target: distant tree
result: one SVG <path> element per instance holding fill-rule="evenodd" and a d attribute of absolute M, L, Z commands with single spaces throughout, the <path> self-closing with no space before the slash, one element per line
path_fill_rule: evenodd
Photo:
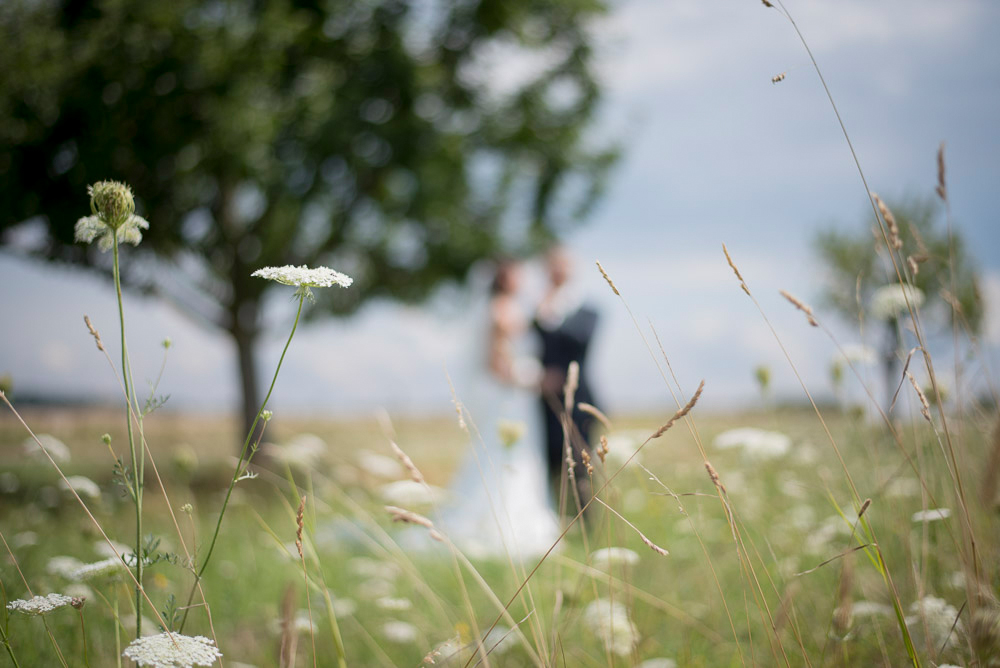
<path fill-rule="evenodd" d="M 901 288 L 881 233 L 877 227 L 854 231 L 837 226 L 821 232 L 816 239 L 816 248 L 826 269 L 825 302 L 850 320 L 878 330 L 881 338 L 878 354 L 881 362 L 887 395 L 886 410 L 901 378 L 901 362 L 907 346 L 909 316 L 903 296 L 904 290 L 916 307 L 922 304 L 921 319 L 930 332 L 956 321 L 975 335 L 983 322 L 983 308 L 979 290 L 978 271 L 957 229 L 952 228 L 951 239 L 945 225 L 940 222 L 941 214 L 937 201 L 932 199 L 911 199 L 887 205 L 899 232 L 900 247 L 895 251 L 898 265 L 906 281 L 917 289 Z"/>
<path fill-rule="evenodd" d="M 605 11 L 603 0 L 480 0 L 413 3 L 396 0 L 253 1 L 181 0 L 166 3 L 137 0 L 13 0 L 0 5 L 0 234 L 31 219 L 44 221 L 49 236 L 30 250 L 39 257 L 94 267 L 106 262 L 95 250 L 73 243 L 73 223 L 87 212 L 86 185 L 101 179 L 118 179 L 134 186 L 139 212 L 151 222 L 143 244 L 131 254 L 124 276 L 129 285 L 159 294 L 198 319 L 231 334 L 238 356 L 245 421 L 252 419 L 260 394 L 253 353 L 261 331 L 261 302 L 273 283 L 249 277 L 252 270 L 264 265 L 328 264 L 355 277 L 355 288 L 327 293 L 311 314 L 347 313 L 374 296 L 420 301 L 442 280 L 462 279 L 477 258 L 539 245 L 582 217 L 594 201 L 616 153 L 585 138 L 599 98 L 589 27 Z"/>

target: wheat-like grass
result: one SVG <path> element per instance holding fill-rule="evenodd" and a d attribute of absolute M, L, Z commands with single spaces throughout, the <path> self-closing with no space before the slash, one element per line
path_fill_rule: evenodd
<path fill-rule="evenodd" d="M 784 290 L 780 290 L 781 295 L 794 306 L 805 314 L 808 321 L 811 326 L 818 327 L 818 323 L 810 306 L 795 296 Z"/>

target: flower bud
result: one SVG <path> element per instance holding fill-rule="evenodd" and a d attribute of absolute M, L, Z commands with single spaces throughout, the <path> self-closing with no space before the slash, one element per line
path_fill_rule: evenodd
<path fill-rule="evenodd" d="M 110 434 L 106 433 L 104 434 L 103 434 L 101 438 L 103 443 L 106 445 L 110 446 L 112 441 Z"/>
<path fill-rule="evenodd" d="M 131 190 L 126 184 L 113 181 L 99 181 L 88 188 L 91 199 L 91 208 L 94 214 L 109 227 L 116 229 L 129 220 L 134 213 L 135 209 L 134 199 Z"/>

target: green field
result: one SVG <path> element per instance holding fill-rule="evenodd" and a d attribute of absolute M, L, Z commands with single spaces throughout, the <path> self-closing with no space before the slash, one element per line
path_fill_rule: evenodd
<path fill-rule="evenodd" d="M 948 468 L 949 448 L 920 417 L 895 423 L 899 444 L 887 427 L 857 413 L 823 412 L 830 435 L 811 408 L 734 415 L 702 414 L 697 408 L 660 438 L 650 441 L 599 497 L 670 555 L 655 554 L 625 522 L 597 505 L 538 569 L 508 612 L 521 633 L 495 632 L 486 643 L 492 665 L 624 666 L 667 657 L 682 666 L 771 665 L 906 665 L 911 663 L 893 607 L 894 589 L 918 658 L 926 665 L 986 663 L 996 647 L 997 513 L 980 495 L 996 472 L 990 470 L 992 414 L 947 416 L 972 523 L 966 525 Z M 298 665 L 320 665 L 338 665 L 325 592 L 337 613 L 348 666 L 418 665 L 433 648 L 453 638 L 463 650 L 445 665 L 462 665 L 524 579 L 524 571 L 503 562 L 464 562 L 444 548 L 430 552 L 401 549 L 377 489 L 388 480 L 361 464 L 363 450 L 391 457 L 387 438 L 377 420 L 336 421 L 275 418 L 264 440 L 283 444 L 303 433 L 315 434 L 328 446 L 314 465 L 303 471 L 263 457 L 257 479 L 240 481 L 203 584 L 208 605 L 192 607 L 185 634 L 215 635 L 227 665 L 279 666 L 282 643 Z M 27 598 L 22 573 L 35 594 L 64 591 L 71 583 L 46 569 L 53 556 L 98 561 L 101 536 L 72 496 L 61 490 L 52 465 L 21 450 L 26 433 L 7 411 L 0 419 L 3 476 L 0 527 L 10 549 L 0 570 L 5 599 Z M 146 419 L 147 440 L 188 548 L 205 545 L 235 461 L 236 429 L 227 420 L 160 412 Z M 14 654 L 21 666 L 60 665 L 55 643 L 70 665 L 84 665 L 84 637 L 90 666 L 111 665 L 134 631 L 134 590 L 122 577 L 82 585 L 90 590 L 81 615 L 69 607 L 40 619 L 13 614 L 3 621 Z M 122 418 L 108 411 L 30 411 L 24 416 L 34 430 L 59 437 L 72 451 L 64 473 L 88 476 L 100 485 L 100 496 L 85 500 L 110 537 L 126 545 L 134 540 L 133 507 L 112 476 L 113 458 L 100 436 L 108 430 L 120 455 L 125 436 L 113 430 Z M 193 580 L 156 476 L 147 465 L 144 531 L 162 538 L 157 551 L 181 556 L 149 566 L 144 580 L 149 597 L 162 612 L 171 593 L 182 607 Z M 445 487 L 468 439 L 453 418 L 395 421 L 396 439 L 432 484 Z M 596 487 L 676 410 L 671 405 L 660 416 L 615 418 L 608 464 L 595 470 Z M 787 434 L 792 446 L 785 455 L 712 445 L 716 434 L 735 427 L 757 427 Z M 604 637 L 585 612 L 597 597 L 623 604 L 629 617 Z M 310 638 L 303 570 L 296 549 L 296 507 L 301 494 L 306 496 L 304 543 L 315 632 Z M 629 547 L 641 557 L 637 564 L 591 564 L 590 554 L 609 545 Z M 864 514 L 872 534 L 865 534 L 838 450 L 861 499 L 872 499 Z M 912 521 L 914 512 L 949 507 L 948 518 Z M 706 472 L 699 442 L 726 489 L 721 495 Z M 159 626 L 148 607 L 146 628 Z M 975 560 L 967 538 L 977 537 Z"/>

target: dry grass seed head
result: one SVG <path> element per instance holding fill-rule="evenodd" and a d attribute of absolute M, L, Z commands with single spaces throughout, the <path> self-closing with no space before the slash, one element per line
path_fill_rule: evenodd
<path fill-rule="evenodd" d="M 578 361 L 572 361 L 568 366 L 566 380 L 564 386 L 564 409 L 568 415 L 572 413 L 575 402 L 575 395 L 579 385 L 579 375 L 580 371 Z"/>
<path fill-rule="evenodd" d="M 668 430 L 680 419 L 686 416 L 694 407 L 701 395 L 706 381 L 702 380 L 693 396 L 686 405 L 676 412 L 672 418 L 655 432 L 650 438 L 652 439 L 659 438 Z"/>
<path fill-rule="evenodd" d="M 422 474 L 409 457 L 395 442 L 390 441 L 390 447 L 395 456 L 397 457 L 410 474 L 411 480 L 417 483 L 423 484 L 425 480 Z"/>
<path fill-rule="evenodd" d="M 613 429 L 612 423 L 608 417 L 599 409 L 591 404 L 584 402 L 577 402 L 577 408 L 581 411 L 590 415 L 599 421 L 605 428 L 609 430 Z"/>
<path fill-rule="evenodd" d="M 581 449 L 581 458 L 584 465 L 587 471 L 588 475 L 593 475 L 594 468 L 591 462 L 591 457 L 589 453 L 586 449 Z"/>
<path fill-rule="evenodd" d="M 716 488 L 720 490 L 724 494 L 728 493 L 724 484 L 723 484 L 718 473 L 710 462 L 706 460 L 704 463 L 705 468 L 712 482 Z"/>
<path fill-rule="evenodd" d="M 93 325 L 88 315 L 84 315 L 84 320 L 89 332 L 94 339 L 97 346 L 98 350 L 104 352 L 105 350 L 99 333 Z"/>
<path fill-rule="evenodd" d="M 600 445 L 598 449 L 597 448 L 597 453 L 603 465 L 609 452 L 609 446 L 607 437 L 604 435 L 600 435 Z"/>
<path fill-rule="evenodd" d="M 928 401 L 924 393 L 911 373 L 907 370 L 906 374 L 917 395 L 921 405 L 921 413 L 928 422 L 932 422 Z"/>
<path fill-rule="evenodd" d="M 945 143 L 941 141 L 937 154 L 937 170 L 938 184 L 936 188 L 936 192 L 943 201 L 947 201 L 947 193 L 945 173 L 945 164 L 944 155 Z"/>
<path fill-rule="evenodd" d="M 859 510 L 856 517 L 860 518 L 863 516 L 870 506 L 872 502 L 871 498 L 866 498 Z"/>
<path fill-rule="evenodd" d="M 819 325 L 815 318 L 811 307 L 793 295 L 782 289 L 779 293 L 794 306 L 805 314 L 810 325 L 816 327 Z"/>
<path fill-rule="evenodd" d="M 620 293 L 610 277 L 603 267 L 599 261 L 595 261 L 598 268 L 601 274 L 608 284 L 616 296 L 620 296 Z"/>
<path fill-rule="evenodd" d="M 834 614 L 834 626 L 840 635 L 845 635 L 852 625 L 852 598 L 851 594 L 853 587 L 853 554 L 848 554 L 843 558 L 840 582 L 838 588 L 838 604 Z"/>
<path fill-rule="evenodd" d="M 300 558 L 304 558 L 303 553 L 303 547 L 302 540 L 304 524 L 304 511 L 306 499 L 306 495 L 302 495 L 297 511 L 296 520 L 297 528 L 295 545 L 296 545 Z"/>
<path fill-rule="evenodd" d="M 771 78 L 772 84 L 775 84 L 782 81 L 786 78 L 786 72 L 779 73 L 781 74 L 776 75 Z"/>
<path fill-rule="evenodd" d="M 899 229 L 893 214 L 886 204 L 880 198 L 877 194 L 872 193 L 872 196 L 884 221 L 888 229 L 889 243 L 892 249 L 897 250 L 902 247 L 902 242 L 899 235 Z"/>
<path fill-rule="evenodd" d="M 722 246 L 725 256 L 730 267 L 740 282 L 741 289 L 749 296 L 750 292 L 739 270 L 732 259 L 725 244 L 723 242 Z"/>

